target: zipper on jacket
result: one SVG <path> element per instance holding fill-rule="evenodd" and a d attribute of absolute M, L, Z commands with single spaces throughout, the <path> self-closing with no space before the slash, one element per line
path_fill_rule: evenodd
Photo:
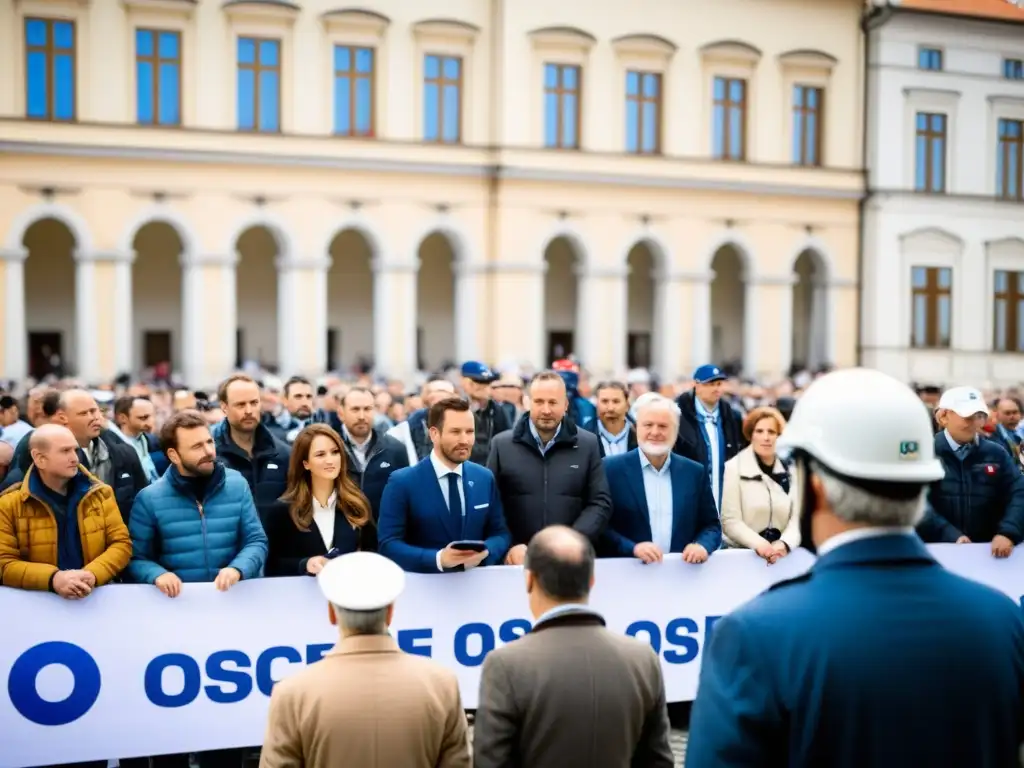
<path fill-rule="evenodd" d="M 197 506 L 201 522 L 202 537 L 204 560 L 205 568 L 209 579 L 211 574 L 209 558 L 207 531 L 207 524 L 203 504 L 197 500 Z"/>

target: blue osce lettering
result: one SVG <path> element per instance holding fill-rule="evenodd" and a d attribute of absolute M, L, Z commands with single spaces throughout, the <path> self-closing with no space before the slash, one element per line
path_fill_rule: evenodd
<path fill-rule="evenodd" d="M 472 622 L 458 627 L 454 634 L 453 647 L 453 654 L 458 664 L 468 667 L 478 667 L 482 664 L 487 654 L 495 648 L 498 641 L 502 643 L 509 643 L 530 631 L 532 623 L 524 619 L 512 619 L 502 623 L 496 631 L 489 624 L 481 622 Z M 401 649 L 407 653 L 428 657 L 432 657 L 432 645 L 433 633 L 430 628 L 402 630 L 398 632 L 397 642 Z M 479 651 L 470 651 L 471 646 L 479 645 Z"/>
<path fill-rule="evenodd" d="M 627 628 L 624 634 L 635 637 L 645 634 L 655 653 L 662 657 L 670 664 L 685 664 L 696 660 L 700 649 L 700 644 L 694 635 L 699 632 L 698 622 L 693 619 L 684 617 L 674 619 L 668 622 L 663 631 L 657 623 L 647 620 L 634 621 Z M 704 644 L 708 644 L 714 625 L 722 616 L 708 616 L 704 623 Z M 663 640 L 666 647 L 663 651 Z"/>

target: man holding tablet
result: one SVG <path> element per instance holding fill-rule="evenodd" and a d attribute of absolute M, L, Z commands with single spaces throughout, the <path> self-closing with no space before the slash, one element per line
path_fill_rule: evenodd
<path fill-rule="evenodd" d="M 511 544 L 511 535 L 507 527 L 493 474 L 485 467 L 468 461 L 475 441 L 475 421 L 468 402 L 451 396 L 436 403 L 429 410 L 427 422 L 433 449 L 429 456 L 414 466 L 393 473 L 386 484 L 380 505 L 379 530 L 379 551 L 407 571 L 425 573 L 464 570 L 480 565 L 501 564 Z"/>

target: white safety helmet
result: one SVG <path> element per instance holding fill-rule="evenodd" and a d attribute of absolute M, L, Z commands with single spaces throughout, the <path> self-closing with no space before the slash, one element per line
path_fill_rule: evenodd
<path fill-rule="evenodd" d="M 791 417 L 778 441 L 777 449 L 782 453 L 803 452 L 837 474 L 854 479 L 899 483 L 929 483 L 944 478 L 943 464 L 935 457 L 932 423 L 926 407 L 909 386 L 877 370 L 855 368 L 832 372 L 816 380 L 798 400 Z"/>

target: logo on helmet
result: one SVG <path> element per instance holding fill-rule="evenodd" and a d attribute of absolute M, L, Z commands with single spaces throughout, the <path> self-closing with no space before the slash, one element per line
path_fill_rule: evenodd
<path fill-rule="evenodd" d="M 900 443 L 900 460 L 913 460 L 919 458 L 919 445 L 917 441 L 904 441 Z"/>

